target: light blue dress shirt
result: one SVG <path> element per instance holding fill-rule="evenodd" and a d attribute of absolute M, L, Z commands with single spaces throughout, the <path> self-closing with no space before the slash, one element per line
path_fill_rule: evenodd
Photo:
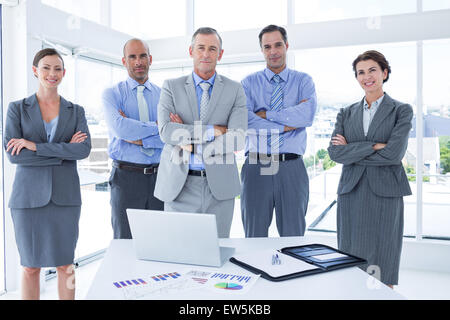
<path fill-rule="evenodd" d="M 54 118 L 54 119 L 47 123 L 48 122 L 43 121 L 45 130 L 47 135 L 47 140 L 48 142 L 52 142 L 54 137 L 58 122 L 59 118 L 59 116 L 58 116 Z"/>
<path fill-rule="evenodd" d="M 374 116 L 377 111 L 379 106 L 384 98 L 384 93 L 381 97 L 372 103 L 370 108 L 367 106 L 369 106 L 365 98 L 364 97 L 363 112 L 363 124 L 364 132 L 365 136 L 367 136 L 368 130 Z"/>
<path fill-rule="evenodd" d="M 198 85 L 203 82 L 207 82 L 211 85 L 208 90 L 210 99 L 215 80 L 216 74 L 214 74 L 209 80 L 204 80 L 198 76 L 194 71 L 192 74 L 195 86 L 198 105 L 198 113 L 200 116 L 200 108 L 201 98 L 203 93 L 203 89 Z M 203 170 L 204 167 L 201 155 L 202 151 L 201 145 L 197 145 L 197 154 L 191 153 L 190 158 L 189 169 L 194 170 Z M 211 124 L 208 128 L 208 141 L 214 140 L 214 130 Z"/>
<path fill-rule="evenodd" d="M 306 149 L 306 143 L 307 139 L 306 128 L 312 125 L 317 106 L 315 87 L 312 78 L 307 74 L 286 68 L 278 74 L 282 80 L 281 84 L 283 92 L 283 107 L 277 111 L 272 111 L 270 107 L 271 96 L 276 84 L 272 79 L 275 73 L 267 68 L 252 74 L 241 81 L 247 97 L 248 118 L 249 122 L 248 127 L 246 143 L 246 152 L 257 152 L 270 154 L 272 150 L 267 150 L 266 134 L 282 134 L 284 138 L 283 144 L 277 153 L 292 153 L 303 155 Z M 266 119 L 259 117 L 254 113 L 262 110 L 266 110 Z M 294 127 L 298 129 L 292 131 L 284 132 L 284 126 Z M 303 100 L 307 102 L 299 103 Z"/>
<path fill-rule="evenodd" d="M 157 107 L 160 95 L 160 88 L 147 80 L 144 84 L 145 88 L 143 94 L 149 109 L 149 122 L 144 122 L 140 121 L 138 104 L 137 99 L 137 88 L 140 84 L 130 77 L 125 81 L 123 81 L 112 87 L 105 90 L 102 98 L 104 115 L 109 131 L 110 141 L 108 151 L 111 158 L 115 160 L 123 161 L 140 164 L 155 164 L 159 163 L 162 149 L 164 145 L 159 136 L 158 127 L 156 123 L 157 119 Z M 125 140 L 131 141 L 142 140 L 143 148 L 153 148 L 154 152 L 150 157 L 142 151 L 140 146 L 126 142 Z M 125 112 L 126 118 L 120 115 L 119 110 Z"/>

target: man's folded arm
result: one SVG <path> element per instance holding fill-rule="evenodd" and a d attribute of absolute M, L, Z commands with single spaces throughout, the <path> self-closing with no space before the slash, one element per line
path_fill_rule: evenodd
<path fill-rule="evenodd" d="M 112 88 L 111 88 L 104 91 L 102 99 L 104 115 L 108 127 L 113 135 L 118 138 L 124 140 L 134 141 L 144 139 L 153 136 L 158 135 L 158 125 L 153 121 L 144 122 L 126 117 L 125 117 L 120 114 L 121 108 L 118 104 L 116 96 Z"/>
<path fill-rule="evenodd" d="M 170 118 L 170 114 L 176 114 L 172 92 L 169 81 L 165 81 L 161 89 L 161 93 L 158 108 L 158 127 L 161 140 L 165 143 L 172 145 L 179 145 L 202 144 L 208 142 L 208 126 L 199 123 L 191 125 L 192 124 L 184 124 L 172 122 Z"/>

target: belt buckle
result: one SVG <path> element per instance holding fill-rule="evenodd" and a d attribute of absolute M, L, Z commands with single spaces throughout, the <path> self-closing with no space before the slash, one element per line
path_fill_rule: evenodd
<path fill-rule="evenodd" d="M 151 167 L 147 167 L 145 168 L 144 169 L 144 173 L 145 175 L 154 173 L 156 168 Z"/>
<path fill-rule="evenodd" d="M 271 161 L 274 162 L 279 162 L 280 160 L 280 154 L 271 154 Z"/>
<path fill-rule="evenodd" d="M 200 170 L 200 176 L 202 177 L 206 177 L 206 171 L 204 170 Z"/>

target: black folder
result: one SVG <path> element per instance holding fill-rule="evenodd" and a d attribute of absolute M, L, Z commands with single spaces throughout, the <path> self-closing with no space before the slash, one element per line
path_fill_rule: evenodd
<path fill-rule="evenodd" d="M 298 246 L 286 247 L 279 250 L 275 251 L 302 261 L 310 265 L 308 270 L 303 270 L 296 272 L 293 268 L 291 262 L 290 272 L 276 276 L 270 275 L 268 271 L 251 265 L 242 261 L 245 255 L 241 255 L 241 259 L 234 257 L 230 258 L 231 262 L 240 266 L 256 274 L 260 274 L 262 278 L 272 281 L 282 281 L 299 277 L 322 273 L 349 267 L 357 266 L 367 264 L 366 260 L 322 244 L 310 244 Z M 279 268 L 283 268 L 283 256 L 280 254 L 281 263 Z M 327 259 L 329 255 L 339 256 L 338 257 Z M 267 259 L 267 256 L 261 258 Z M 305 263 L 301 265 L 304 267 Z"/>

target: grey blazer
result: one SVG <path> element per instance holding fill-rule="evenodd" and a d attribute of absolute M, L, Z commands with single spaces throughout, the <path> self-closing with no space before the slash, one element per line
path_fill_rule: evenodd
<path fill-rule="evenodd" d="M 332 136 L 339 134 L 345 137 L 348 144 L 335 146 L 330 143 L 328 150 L 331 160 L 344 164 L 338 188 L 338 194 L 344 194 L 352 191 L 366 171 L 371 190 L 377 195 L 387 197 L 398 197 L 412 194 L 411 190 L 401 161 L 407 149 L 408 139 L 412 124 L 413 110 L 410 105 L 394 100 L 386 93 L 371 123 L 366 138 L 363 127 L 363 100 L 348 107 L 341 109 L 338 115 Z M 373 151 L 372 146 L 376 143 L 387 143 L 386 147 L 378 151 Z"/>
<path fill-rule="evenodd" d="M 61 97 L 58 123 L 52 143 L 48 142 L 38 102 L 35 94 L 28 98 L 10 103 L 7 114 L 4 141 L 5 148 L 11 138 L 23 138 L 36 143 L 36 152 L 23 148 L 18 155 L 11 156 L 11 151 L 6 153 L 10 162 L 17 165 L 11 197 L 9 203 L 9 208 L 32 208 L 45 206 L 51 201 L 58 205 L 65 205 L 76 206 L 81 204 L 80 184 L 77 169 L 76 161 L 85 158 L 89 155 L 91 147 L 91 141 L 84 110 L 81 106 L 71 103 Z M 72 137 L 78 130 L 88 134 L 88 138 L 82 143 L 69 143 Z"/>
<path fill-rule="evenodd" d="M 179 145 L 188 144 L 202 144 L 202 157 L 205 168 L 207 181 L 212 193 L 216 199 L 221 200 L 232 199 L 240 193 L 240 182 L 234 152 L 241 150 L 245 147 L 245 132 L 247 128 L 247 118 L 246 97 L 241 84 L 217 74 L 210 98 L 207 114 L 203 125 L 194 126 L 194 122 L 199 120 L 198 103 L 192 74 L 175 79 L 167 80 L 163 84 L 158 107 L 158 126 L 161 139 L 165 144 L 161 155 L 154 195 L 161 200 L 168 202 L 173 201 L 181 191 L 187 178 L 189 167 L 189 153 L 181 149 Z M 228 132 L 208 143 L 206 132 L 208 124 L 228 126 Z M 170 122 L 170 113 L 179 114 L 184 124 Z"/>

